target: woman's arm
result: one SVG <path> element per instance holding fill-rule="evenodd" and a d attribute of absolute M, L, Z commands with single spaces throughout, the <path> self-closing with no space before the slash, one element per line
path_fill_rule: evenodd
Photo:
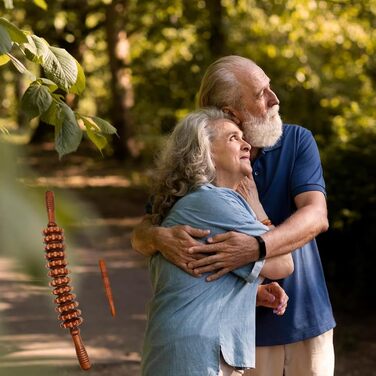
<path fill-rule="evenodd" d="M 265 277 L 269 279 L 275 280 L 284 278 L 288 276 L 293 273 L 294 269 L 294 265 L 291 253 L 283 255 L 274 257 L 266 259 L 263 267 L 260 274 Z"/>

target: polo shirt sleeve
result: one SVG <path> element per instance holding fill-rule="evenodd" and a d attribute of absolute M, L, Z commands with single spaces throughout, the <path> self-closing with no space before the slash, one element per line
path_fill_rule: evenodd
<path fill-rule="evenodd" d="M 293 197 L 301 193 L 309 191 L 320 191 L 326 196 L 325 185 L 318 147 L 311 132 L 301 127 L 301 132 L 298 137 L 298 146 L 291 178 L 291 190 Z"/>

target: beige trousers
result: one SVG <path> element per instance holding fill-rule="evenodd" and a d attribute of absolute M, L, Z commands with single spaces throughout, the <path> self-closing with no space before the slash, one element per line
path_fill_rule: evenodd
<path fill-rule="evenodd" d="M 256 369 L 245 371 L 244 376 L 333 376 L 334 372 L 334 358 L 333 335 L 333 329 L 321 335 L 307 340 L 286 345 L 274 346 L 261 346 L 256 348 Z"/>

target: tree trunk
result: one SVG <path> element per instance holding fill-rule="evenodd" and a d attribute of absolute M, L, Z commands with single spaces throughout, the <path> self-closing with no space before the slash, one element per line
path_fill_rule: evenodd
<path fill-rule="evenodd" d="M 210 37 L 208 41 L 209 43 L 208 47 L 210 52 L 213 59 L 223 56 L 226 52 L 225 37 L 223 30 L 223 7 L 220 0 L 205 0 L 206 5 L 209 15 L 209 27 Z"/>
<path fill-rule="evenodd" d="M 133 89 L 131 79 L 131 71 L 129 67 L 129 43 L 125 29 L 125 22 L 127 7 L 127 3 L 123 0 L 114 0 L 106 7 L 106 29 L 108 49 L 109 64 L 112 78 L 110 84 L 112 100 L 111 116 L 112 124 L 118 130 L 119 138 L 114 138 L 114 148 L 115 156 L 119 159 L 123 159 L 136 156 L 138 151 L 134 149 L 135 143 L 134 144 L 132 121 L 130 114 L 130 109 L 133 105 Z"/>

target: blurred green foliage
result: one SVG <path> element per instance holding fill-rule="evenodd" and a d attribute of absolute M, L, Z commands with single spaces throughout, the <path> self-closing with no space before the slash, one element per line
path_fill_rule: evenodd
<path fill-rule="evenodd" d="M 255 60 L 267 73 L 280 100 L 283 119 L 287 122 L 300 124 L 312 130 L 321 150 L 328 190 L 331 230 L 321 237 L 321 247 L 327 274 L 337 285 L 356 279 L 357 292 L 361 294 L 365 286 L 371 282 L 371 266 L 376 260 L 375 254 L 372 250 L 376 241 L 375 229 L 376 113 L 376 0 L 198 0 L 194 1 L 184 0 L 59 0 L 47 2 L 48 8 L 40 7 L 41 1 L 29 2 L 13 0 L 14 9 L 1 9 L 0 13 L 23 29 L 29 30 L 47 39 L 50 44 L 64 48 L 76 58 L 86 73 L 87 89 L 80 100 L 73 103 L 79 112 L 93 114 L 107 119 L 118 128 L 123 144 L 133 155 L 149 163 L 161 136 L 169 132 L 179 119 L 195 107 L 195 98 L 203 72 L 215 58 L 228 54 L 241 55 Z M 18 93 L 22 84 L 10 70 L 0 69 L 0 130 L 19 131 L 17 119 Z M 116 118 L 122 110 L 126 116 Z"/>

